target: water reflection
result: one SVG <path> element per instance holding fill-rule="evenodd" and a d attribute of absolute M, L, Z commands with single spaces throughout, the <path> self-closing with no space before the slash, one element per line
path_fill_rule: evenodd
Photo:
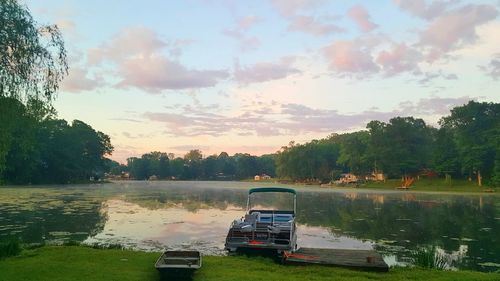
<path fill-rule="evenodd" d="M 191 248 L 201 250 L 207 254 L 223 254 L 222 248 L 227 230 L 232 220 L 243 215 L 248 188 L 256 186 L 248 183 L 228 182 L 124 182 L 112 184 L 83 186 L 36 188 L 0 188 L 0 237 L 15 236 L 27 242 L 78 240 L 87 243 L 118 243 L 130 247 L 147 250 Z M 373 247 L 382 253 L 389 264 L 402 264 L 411 262 L 411 253 L 421 247 L 433 246 L 445 257 L 450 265 L 459 268 L 486 270 L 496 270 L 500 260 L 500 243 L 498 233 L 500 229 L 500 200 L 499 196 L 415 194 L 404 192 L 373 193 L 360 190 L 337 190 L 313 188 L 298 188 L 298 246 L 334 248 L 349 248 L 368 249 Z M 290 198 L 282 194 L 275 197 L 267 196 L 258 199 L 262 206 L 282 208 L 290 205 Z"/>

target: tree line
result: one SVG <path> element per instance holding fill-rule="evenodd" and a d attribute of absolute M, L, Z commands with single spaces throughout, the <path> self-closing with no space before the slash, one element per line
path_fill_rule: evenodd
<path fill-rule="evenodd" d="M 65 183 L 83 181 L 88 181 L 91 177 L 96 178 L 101 177 L 107 170 L 106 160 L 104 156 L 111 153 L 113 149 L 108 135 L 95 130 L 91 126 L 77 119 L 70 123 L 61 119 L 57 119 L 54 113 L 46 110 L 35 111 L 36 105 L 32 103 L 24 104 L 13 98 L 0 97 L 0 129 L 2 133 L 0 137 L 0 182 L 14 184 Z"/>
<path fill-rule="evenodd" d="M 415 176 L 429 172 L 448 177 L 475 178 L 480 186 L 485 182 L 494 186 L 500 186 L 500 104 L 494 103 L 471 101 L 467 104 L 453 108 L 449 115 L 440 119 L 438 128 L 426 124 L 424 120 L 412 117 L 394 117 L 387 122 L 373 121 L 368 123 L 365 130 L 343 134 L 333 134 L 324 139 L 316 140 L 303 144 L 296 144 L 292 142 L 276 153 L 276 170 L 278 176 L 302 181 L 307 180 L 328 181 L 336 178 L 341 173 L 351 172 L 357 175 L 367 175 L 373 172 L 382 172 L 391 178 L 406 176 Z"/>
<path fill-rule="evenodd" d="M 210 155 L 204 158 L 200 150 L 195 149 L 190 151 L 182 157 L 175 157 L 173 153 L 153 152 L 144 154 L 140 157 L 135 157 L 127 158 L 127 165 L 121 165 L 115 161 L 110 168 L 111 173 L 115 175 L 119 175 L 124 172 L 128 172 L 131 178 L 139 180 L 149 179 L 152 177 L 160 179 L 197 180 L 239 180 L 253 177 L 256 175 L 266 174 L 273 177 L 276 176 L 275 170 L 274 155 L 255 156 L 244 153 L 240 153 L 230 156 L 226 152 L 222 152 L 218 155 Z"/>

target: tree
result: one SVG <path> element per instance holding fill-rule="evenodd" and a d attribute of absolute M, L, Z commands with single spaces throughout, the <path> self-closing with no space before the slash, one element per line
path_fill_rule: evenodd
<path fill-rule="evenodd" d="M 46 105 L 51 103 L 54 94 L 63 78 L 67 75 L 68 67 L 66 59 L 66 52 L 61 34 L 56 25 L 38 25 L 32 17 L 28 9 L 15 0 L 1 0 L 0 5 L 0 97 L 12 97 L 25 102 L 32 100 L 44 100 Z"/>
<path fill-rule="evenodd" d="M 182 158 L 178 157 L 170 161 L 170 174 L 177 179 L 178 179 L 182 178 L 184 170 L 185 162 L 186 161 Z"/>
<path fill-rule="evenodd" d="M 436 136 L 434 148 L 433 159 L 435 169 L 438 173 L 446 175 L 447 178 L 449 178 L 453 175 L 460 175 L 460 162 L 459 155 L 453 135 L 451 130 L 446 127 L 442 127 L 436 132 Z"/>
<path fill-rule="evenodd" d="M 203 172 L 202 169 L 202 165 L 201 167 L 203 157 L 202 152 L 198 149 L 193 149 L 195 150 L 191 150 L 183 157 L 186 162 L 188 169 L 183 172 L 184 177 L 187 177 L 192 179 L 196 179 L 202 176 Z"/>
<path fill-rule="evenodd" d="M 25 141 L 21 143 L 16 142 L 11 138 L 18 133 L 11 131 L 22 129 L 20 120 L 14 118 L 13 112 L 21 106 L 14 101 L 16 100 L 28 107 L 22 109 L 24 116 L 30 116 L 38 121 L 42 121 L 44 116 L 53 111 L 50 105 L 53 95 L 58 88 L 59 83 L 67 73 L 68 68 L 66 60 L 66 52 L 62 38 L 57 26 L 40 26 L 34 21 L 26 7 L 21 5 L 16 0 L 0 0 L 0 109 L 1 113 L 0 128 L 0 175 L 6 169 L 6 157 L 10 151 L 28 151 L 34 147 Z M 20 154 L 10 154 L 11 161 Z M 24 128 L 27 132 L 34 133 L 27 128 Z"/>
<path fill-rule="evenodd" d="M 384 172 L 392 176 L 400 176 L 410 174 L 415 174 L 429 165 L 431 157 L 433 140 L 433 129 L 427 126 L 423 120 L 410 117 L 398 117 L 390 119 L 389 123 L 377 121 L 372 121 L 367 125 L 370 135 L 370 158 L 376 162 L 377 167 L 382 168 Z"/>
<path fill-rule="evenodd" d="M 498 152 L 500 133 L 500 104 L 470 101 L 468 104 L 452 109 L 450 116 L 445 117 L 440 120 L 440 124 L 444 127 L 448 128 L 453 134 L 459 152 L 461 165 L 464 172 L 470 171 L 476 174 L 478 185 L 481 186 L 483 177 L 489 179 L 492 174 L 495 160 L 495 156 Z"/>
<path fill-rule="evenodd" d="M 345 134 L 340 136 L 340 148 L 339 157 L 337 163 L 348 167 L 350 172 L 359 175 L 368 174 L 371 170 L 373 168 L 369 159 L 368 148 L 370 136 L 367 131 L 353 132 L 355 133 Z"/>

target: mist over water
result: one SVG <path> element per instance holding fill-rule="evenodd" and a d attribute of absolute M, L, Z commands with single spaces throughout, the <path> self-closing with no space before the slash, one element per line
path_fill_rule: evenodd
<path fill-rule="evenodd" d="M 27 243 L 62 243 L 66 241 L 78 241 L 87 244 L 120 244 L 129 248 L 151 251 L 159 251 L 163 249 L 195 249 L 207 254 L 222 255 L 225 237 L 231 221 L 244 215 L 248 189 L 262 184 L 235 182 L 140 182 L 128 181 L 95 185 L 24 187 L 0 188 L 0 238 L 16 237 Z M 423 247 L 434 247 L 452 268 L 488 271 L 497 270 L 500 263 L 500 197 L 496 195 L 450 194 L 422 194 L 403 192 L 376 192 L 353 189 L 334 190 L 309 187 L 295 187 L 298 192 L 298 247 L 310 247 L 378 250 L 390 265 L 411 263 L 412 253 Z M 255 200 L 262 208 L 290 208 L 291 198 L 285 194 L 267 193 Z"/>

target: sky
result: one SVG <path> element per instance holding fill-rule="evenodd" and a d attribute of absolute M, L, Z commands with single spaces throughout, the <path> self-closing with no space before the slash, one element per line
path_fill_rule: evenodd
<path fill-rule="evenodd" d="M 58 92 L 54 105 L 59 117 L 69 121 L 78 119 L 109 135 L 115 148 L 111 158 L 123 163 L 130 157 L 153 151 L 170 152 L 180 157 L 192 149 L 200 149 L 205 156 L 225 151 L 231 154 L 240 152 L 258 155 L 275 152 L 291 141 L 302 143 L 332 134 L 362 130 L 370 120 L 386 121 L 397 116 L 411 116 L 422 118 L 430 125 L 438 126 L 438 120 L 452 108 L 473 101 L 500 102 L 500 1 L 468 1 L 454 0 L 436 1 L 414 0 L 347 1 L 297 0 L 201 0 L 167 1 L 157 0 L 127 1 L 29 0 L 24 2 L 39 24 L 57 24 L 64 36 L 70 69 Z"/>

